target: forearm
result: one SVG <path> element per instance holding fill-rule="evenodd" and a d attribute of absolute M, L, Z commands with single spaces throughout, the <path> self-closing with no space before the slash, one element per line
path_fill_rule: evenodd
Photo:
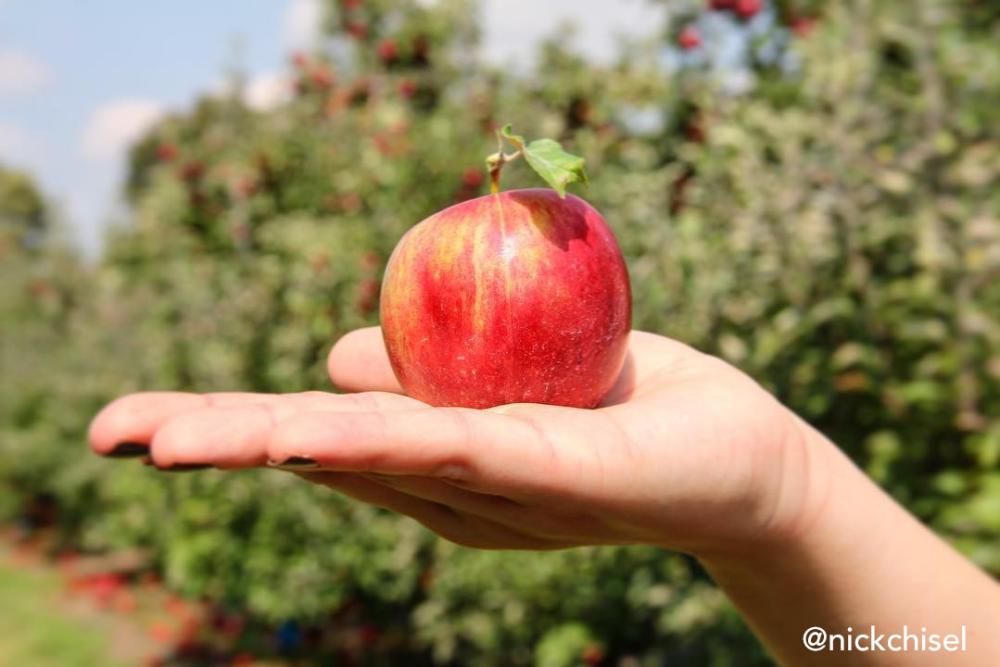
<path fill-rule="evenodd" d="M 790 535 L 739 554 L 716 554 L 703 558 L 705 566 L 774 654 L 783 664 L 958 665 L 1000 664 L 1000 586 L 916 520 L 875 485 L 830 443 L 816 433 L 808 444 L 830 474 L 829 487 L 811 518 Z M 814 626 L 844 637 L 866 635 L 852 650 L 808 650 L 803 644 L 803 632 Z M 965 651 L 916 651 L 921 636 L 964 635 Z M 906 652 L 894 652 L 889 644 L 900 647 L 902 639 L 889 637 L 905 630 L 918 638 L 908 640 Z M 872 629 L 885 637 L 870 648 Z"/>

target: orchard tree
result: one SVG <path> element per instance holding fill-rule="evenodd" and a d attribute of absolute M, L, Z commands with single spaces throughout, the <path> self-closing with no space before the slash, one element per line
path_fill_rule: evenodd
<path fill-rule="evenodd" d="M 101 402 L 135 389 L 295 391 L 328 387 L 322 358 L 337 335 L 375 320 L 381 272 L 392 246 L 409 227 L 446 205 L 486 193 L 484 157 L 495 149 L 494 129 L 508 121 L 527 136 L 552 136 L 586 158 L 592 183 L 584 195 L 612 225 L 629 262 L 635 297 L 634 327 L 660 331 L 722 356 L 747 370 L 837 442 L 888 490 L 992 572 L 1000 572 L 997 544 L 1000 448 L 998 348 L 1000 202 L 994 187 L 998 151 L 991 124 L 1000 85 L 991 15 L 982 3 L 669 2 L 664 28 L 653 42 L 629 44 L 616 61 L 594 66 L 557 33 L 542 46 L 531 70 L 519 73 L 475 61 L 475 6 L 468 1 L 330 0 L 321 49 L 291 55 L 287 71 L 291 100 L 267 112 L 247 108 L 237 87 L 165 119 L 133 148 L 127 189 L 130 223 L 114 232 L 97 267 L 70 280 L 71 309 L 59 308 L 68 334 L 40 351 L 35 333 L 5 339 L 5 364 L 16 357 L 29 387 L 2 385 L 3 482 L 9 505 L 42 491 L 59 499 L 66 543 L 93 549 L 147 546 L 172 587 L 280 627 L 283 646 L 319 632 L 338 659 L 390 664 L 576 665 L 621 663 L 769 664 L 753 636 L 694 560 L 654 549 L 606 547 L 543 554 L 478 552 L 440 541 L 407 519 L 336 497 L 279 474 L 206 472 L 170 477 L 139 467 L 126 473 L 83 452 L 83 429 Z M 55 331 L 37 310 L 24 312 L 34 331 Z M 506 186 L 528 183 L 515 169 Z"/>

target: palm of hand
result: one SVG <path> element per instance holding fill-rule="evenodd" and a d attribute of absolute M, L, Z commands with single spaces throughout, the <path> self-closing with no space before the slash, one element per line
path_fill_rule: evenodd
<path fill-rule="evenodd" d="M 486 410 L 434 408 L 403 395 L 391 371 L 377 327 L 348 334 L 331 352 L 328 369 L 335 384 L 352 393 L 259 394 L 150 392 L 125 396 L 106 407 L 91 424 L 91 442 L 95 452 L 112 456 L 119 443 L 147 444 L 157 467 L 180 469 L 200 464 L 232 469 L 273 464 L 363 501 L 410 515 L 437 533 L 460 544 L 484 548 L 550 549 L 585 544 L 652 543 L 696 552 L 752 539 L 794 520 L 797 469 L 807 464 L 795 418 L 749 378 L 717 359 L 660 336 L 633 331 L 625 369 L 601 409 L 589 410 L 519 403 Z"/>

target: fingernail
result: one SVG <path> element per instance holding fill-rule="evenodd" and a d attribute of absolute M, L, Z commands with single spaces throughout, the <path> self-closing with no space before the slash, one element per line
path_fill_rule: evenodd
<path fill-rule="evenodd" d="M 204 470 L 214 467 L 208 464 L 186 463 L 179 463 L 181 464 L 176 464 L 166 467 L 156 467 L 161 472 L 184 472 Z"/>
<path fill-rule="evenodd" d="M 134 458 L 149 454 L 149 447 L 145 444 L 136 442 L 126 441 L 117 444 L 114 448 L 104 455 L 109 458 Z"/>
<path fill-rule="evenodd" d="M 299 456 L 292 456 L 280 462 L 276 461 L 268 461 L 269 466 L 278 468 L 297 469 L 309 469 L 320 468 L 319 463 L 310 458 Z"/>

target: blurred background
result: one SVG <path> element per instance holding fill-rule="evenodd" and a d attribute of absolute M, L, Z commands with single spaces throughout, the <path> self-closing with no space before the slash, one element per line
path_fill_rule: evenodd
<path fill-rule="evenodd" d="M 377 323 L 378 285 L 387 256 L 405 229 L 447 205 L 487 193 L 484 163 L 504 122 L 528 137 L 552 137 L 586 158 L 592 186 L 583 195 L 605 214 L 627 256 L 635 292 L 635 326 L 675 337 L 742 367 L 838 444 L 887 491 L 989 572 L 1000 575 L 1000 122 L 1000 8 L 987 0 L 724 0 L 624 1 L 324 0 L 147 4 L 93 0 L 62 3 L 59 10 L 25 0 L 0 0 L 0 593 L 0 663 L 26 665 L 534 665 L 538 667 L 771 664 L 752 634 L 693 559 L 649 548 L 590 548 L 543 554 L 472 551 L 441 541 L 412 521 L 267 472 L 161 475 L 138 464 L 100 461 L 85 450 L 86 424 L 106 400 L 139 389 L 294 391 L 328 387 L 323 360 L 332 341 L 351 328 Z M 538 184 L 526 168 L 505 171 L 505 188 Z"/>

